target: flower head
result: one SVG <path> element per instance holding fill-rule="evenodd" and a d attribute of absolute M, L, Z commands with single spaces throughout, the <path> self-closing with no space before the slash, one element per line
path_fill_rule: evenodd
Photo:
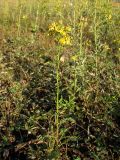
<path fill-rule="evenodd" d="M 71 27 L 69 26 L 64 26 L 61 20 L 59 23 L 53 22 L 49 27 L 49 31 L 53 33 L 51 34 L 54 35 L 56 40 L 60 43 L 58 44 L 65 45 L 71 45 L 71 38 L 69 34 L 71 31 Z"/>
<path fill-rule="evenodd" d="M 70 36 L 65 36 L 59 39 L 59 43 L 62 45 L 71 45 L 71 43 Z"/>

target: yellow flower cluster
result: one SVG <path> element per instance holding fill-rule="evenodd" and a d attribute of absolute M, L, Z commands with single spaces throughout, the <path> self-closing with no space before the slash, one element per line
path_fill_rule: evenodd
<path fill-rule="evenodd" d="M 105 16 L 107 21 L 111 21 L 112 19 L 112 14 L 108 14 Z"/>
<path fill-rule="evenodd" d="M 71 43 L 71 41 L 70 36 L 65 36 L 59 39 L 59 43 L 63 45 L 70 45 Z"/>
<path fill-rule="evenodd" d="M 64 26 L 61 21 L 60 23 L 53 22 L 49 27 L 49 32 L 51 32 L 56 36 L 58 37 L 56 37 L 58 42 L 62 45 L 64 46 L 65 45 L 71 45 L 71 38 L 69 34 L 71 31 L 72 30 L 70 26 Z"/>

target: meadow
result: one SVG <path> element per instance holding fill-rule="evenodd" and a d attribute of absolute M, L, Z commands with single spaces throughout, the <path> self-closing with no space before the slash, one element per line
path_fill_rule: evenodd
<path fill-rule="evenodd" d="M 118 2 L 116 3 L 109 0 L 43 0 L 0 0 L 0 160 L 120 160 L 120 6 Z"/>

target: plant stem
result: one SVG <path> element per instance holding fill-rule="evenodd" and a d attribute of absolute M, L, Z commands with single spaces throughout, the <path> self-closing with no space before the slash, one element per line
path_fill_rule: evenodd
<path fill-rule="evenodd" d="M 95 101 L 97 102 L 98 92 L 98 47 L 97 43 L 98 39 L 97 34 L 97 0 L 95 0 L 95 6 L 94 19 L 94 34 L 95 48 L 95 57 L 96 71 L 96 97 Z"/>
<path fill-rule="evenodd" d="M 60 47 L 57 53 L 57 63 L 56 78 L 56 121 L 55 119 L 56 127 L 56 143 L 58 147 L 59 137 L 59 100 L 60 88 L 59 84 L 60 86 L 60 77 L 59 73 L 60 63 Z"/>

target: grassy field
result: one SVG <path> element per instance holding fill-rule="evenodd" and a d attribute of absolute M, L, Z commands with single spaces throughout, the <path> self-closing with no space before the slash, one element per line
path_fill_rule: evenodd
<path fill-rule="evenodd" d="M 120 7 L 119 3 L 114 3 L 109 0 L 55 0 L 0 0 L 0 160 L 120 160 Z"/>

